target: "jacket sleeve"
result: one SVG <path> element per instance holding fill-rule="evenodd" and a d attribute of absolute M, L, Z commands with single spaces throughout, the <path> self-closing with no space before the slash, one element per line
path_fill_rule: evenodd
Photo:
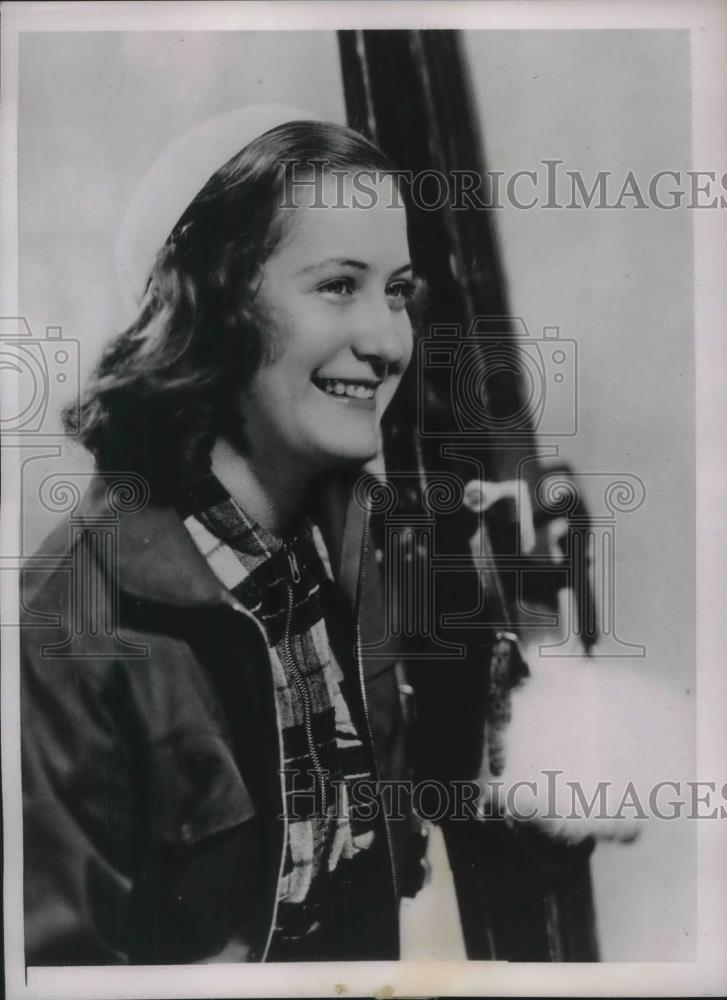
<path fill-rule="evenodd" d="M 24 864 L 26 964 L 33 965 L 125 963 L 128 959 L 129 903 L 132 882 L 133 808 L 127 741 L 119 737 L 122 718 L 112 661 L 53 658 L 43 654 L 43 630 L 21 630 L 22 771 L 24 814 Z"/>

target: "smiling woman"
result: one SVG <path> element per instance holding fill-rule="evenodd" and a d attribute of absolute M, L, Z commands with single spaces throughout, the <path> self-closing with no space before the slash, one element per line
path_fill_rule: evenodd
<path fill-rule="evenodd" d="M 256 288 L 254 301 L 272 346 L 272 358 L 258 370 L 239 396 L 239 411 L 247 442 L 243 462 L 223 440 L 213 448 L 212 468 L 229 489 L 243 488 L 250 511 L 262 522 L 272 514 L 271 528 L 281 527 L 279 518 L 265 507 L 272 490 L 258 491 L 259 480 L 274 477 L 286 517 L 300 501 L 311 475 L 346 463 L 370 460 L 378 452 L 380 422 L 411 356 L 412 327 L 405 307 L 414 290 L 408 249 L 405 208 L 391 204 L 392 177 L 383 175 L 377 186 L 375 203 L 369 208 L 356 206 L 352 174 L 343 178 L 343 200 L 336 209 L 316 207 L 317 192 L 308 187 L 287 221 L 286 234 L 267 260 Z M 332 195 L 334 184 L 341 191 L 340 178 L 322 176 L 324 198 Z M 235 487 L 240 475 L 245 475 L 245 483 Z M 274 471 L 269 457 L 276 456 Z"/>
<path fill-rule="evenodd" d="M 42 551 L 71 558 L 74 573 L 52 569 L 33 575 L 23 600 L 30 616 L 22 633 L 26 959 L 29 965 L 281 960 L 386 959 L 398 956 L 398 902 L 411 848 L 422 843 L 410 810 L 387 818 L 379 800 L 378 780 L 408 777 L 400 691 L 393 667 L 370 669 L 361 656 L 359 620 L 377 587 L 365 589 L 367 517 L 351 492 L 363 464 L 378 455 L 381 419 L 410 360 L 413 334 L 409 307 L 418 287 L 409 262 L 406 211 L 396 200 L 391 166 L 380 151 L 357 133 L 287 107 L 246 108 L 211 120 L 171 143 L 142 183 L 125 217 L 117 247 L 119 271 L 134 318 L 105 351 L 78 412 L 66 418 L 96 459 L 98 474 L 74 519 L 71 552 L 67 523 L 48 539 Z M 321 209 L 306 188 L 294 205 L 283 204 L 289 163 L 329 188 L 336 170 L 336 209 Z M 365 208 L 353 199 L 356 170 L 375 171 L 374 201 Z M 110 516 L 117 532 L 115 548 L 98 539 Z M 98 608 L 113 608 L 113 627 L 98 627 Z M 118 492 L 129 482 L 143 485 L 132 502 Z M 56 615 L 71 620 L 37 627 L 38 614 Z"/>

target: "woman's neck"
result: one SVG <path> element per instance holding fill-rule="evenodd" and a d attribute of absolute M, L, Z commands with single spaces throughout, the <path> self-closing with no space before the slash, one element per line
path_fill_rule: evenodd
<path fill-rule="evenodd" d="M 211 468 L 213 473 L 245 512 L 267 530 L 278 536 L 284 534 L 301 505 L 308 486 L 308 477 L 301 474 L 299 469 L 283 463 L 257 461 L 239 453 L 227 439 L 219 438 L 213 447 L 211 454 Z"/>

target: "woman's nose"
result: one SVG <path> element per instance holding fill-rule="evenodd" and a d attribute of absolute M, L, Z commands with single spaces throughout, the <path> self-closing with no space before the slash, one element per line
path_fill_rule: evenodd
<path fill-rule="evenodd" d="M 385 300 L 382 308 L 369 309 L 362 311 L 359 328 L 354 339 L 353 350 L 358 358 L 369 361 L 376 368 L 383 366 L 395 370 L 404 369 L 409 360 L 412 348 L 412 329 L 408 314 L 405 310 L 394 311 Z"/>

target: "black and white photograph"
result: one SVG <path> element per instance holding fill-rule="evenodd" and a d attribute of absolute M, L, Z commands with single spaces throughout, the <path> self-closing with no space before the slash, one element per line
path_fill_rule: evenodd
<path fill-rule="evenodd" d="M 724 633 L 727 139 L 727 6 L 722 3 L 132 3 L 2 4 L 0 378 L 2 382 L 2 746 L 5 984 L 11 1000 L 275 996 L 718 995 L 727 987 L 727 912 Z"/>

